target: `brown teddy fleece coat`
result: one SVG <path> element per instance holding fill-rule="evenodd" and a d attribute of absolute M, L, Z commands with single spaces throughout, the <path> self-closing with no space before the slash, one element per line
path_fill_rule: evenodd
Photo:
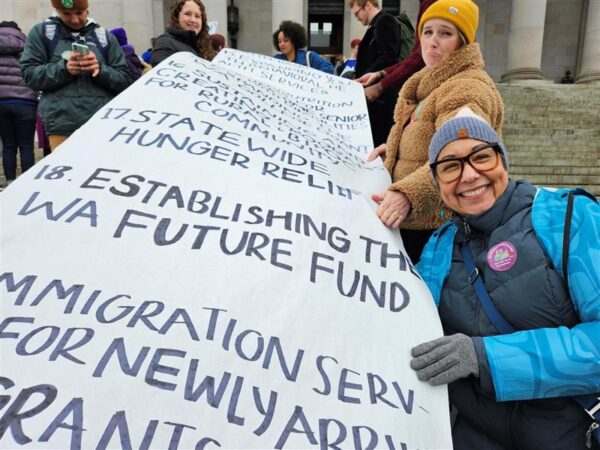
<path fill-rule="evenodd" d="M 428 147 L 434 132 L 446 121 L 455 116 L 459 109 L 466 106 L 488 121 L 500 135 L 503 118 L 503 101 L 492 80 L 484 70 L 484 62 L 477 42 L 462 47 L 452 53 L 436 68 L 425 68 L 413 75 L 404 85 L 399 94 L 394 116 L 394 124 L 387 141 L 385 165 L 392 177 L 393 182 L 388 189 L 403 192 L 411 202 L 412 208 L 408 218 L 400 225 L 402 229 L 421 230 L 435 229 L 440 226 L 449 216 L 441 217 L 442 204 L 428 166 Z"/>

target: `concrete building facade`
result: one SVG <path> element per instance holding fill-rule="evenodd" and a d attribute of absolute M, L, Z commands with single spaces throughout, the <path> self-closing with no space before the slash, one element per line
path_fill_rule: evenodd
<path fill-rule="evenodd" d="M 480 10 L 480 22 L 477 39 L 481 46 L 489 74 L 498 82 L 509 82 L 513 80 L 538 80 L 542 82 L 558 82 L 568 69 L 579 83 L 600 81 L 600 0 L 476 0 Z M 288 19 L 303 23 L 308 30 L 311 47 L 324 53 L 323 49 L 349 54 L 349 44 L 351 40 L 364 34 L 365 28 L 354 18 L 346 0 L 205 0 L 209 21 L 216 22 L 218 32 L 229 38 L 235 37 L 238 49 L 263 54 L 274 54 L 271 34 L 282 20 Z M 127 30 L 131 42 L 140 53 L 149 47 L 150 38 L 163 32 L 171 0 L 90 0 L 90 16 L 107 28 L 122 26 Z M 53 10 L 49 0 L 0 0 L 1 20 L 16 20 L 25 31 L 51 14 Z M 404 10 L 415 23 L 419 0 L 383 0 L 383 7 L 392 11 Z M 228 36 L 227 9 L 234 5 L 239 11 L 239 32 L 234 36 Z"/>

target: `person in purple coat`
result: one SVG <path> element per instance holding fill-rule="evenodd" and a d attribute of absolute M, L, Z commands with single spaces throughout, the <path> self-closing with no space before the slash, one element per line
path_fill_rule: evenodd
<path fill-rule="evenodd" d="M 128 43 L 127 35 L 125 29 L 120 27 L 111 30 L 111 33 L 115 36 L 125 55 L 125 57 L 132 79 L 136 80 L 141 77 L 144 67 L 140 59 L 136 53 L 134 47 Z"/>
<path fill-rule="evenodd" d="M 17 162 L 17 154 L 20 153 L 21 167 L 21 172 L 24 172 L 34 165 L 34 137 L 36 122 L 37 94 L 24 84 L 19 61 L 19 57 L 24 47 L 26 37 L 14 21 L 2 21 L 0 25 L 0 136 L 3 146 L 3 169 L 8 185 L 16 178 Z"/>

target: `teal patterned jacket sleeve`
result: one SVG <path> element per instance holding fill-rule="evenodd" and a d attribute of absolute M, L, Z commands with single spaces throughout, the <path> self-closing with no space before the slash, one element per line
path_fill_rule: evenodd
<path fill-rule="evenodd" d="M 416 267 L 431 292 L 436 305 L 439 306 L 443 285 L 449 273 L 451 264 L 453 243 L 456 232 L 456 225 L 449 221 L 433 233 L 423 251 L 419 262 Z"/>
<path fill-rule="evenodd" d="M 571 329 L 565 327 L 537 329 L 483 338 L 498 401 L 518 400 L 577 395 L 600 392 L 600 205 L 586 196 L 576 195 L 573 210 L 568 270 L 570 294 L 582 322 Z M 532 210 L 532 224 L 537 236 L 559 273 L 562 266 L 562 244 L 568 191 L 553 191 L 539 189 Z"/>

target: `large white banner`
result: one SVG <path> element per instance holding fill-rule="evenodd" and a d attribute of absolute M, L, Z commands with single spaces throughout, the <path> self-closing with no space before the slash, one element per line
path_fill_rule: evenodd
<path fill-rule="evenodd" d="M 181 53 L 164 62 L 103 108 L 52 155 L 46 157 L 0 195 L 0 448 L 105 449 L 265 449 L 270 448 L 451 449 L 446 387 L 433 388 L 418 381 L 409 366 L 410 347 L 443 334 L 430 294 L 405 255 L 399 235 L 380 224 L 370 195 L 384 190 L 390 181 L 380 162 L 367 164 L 363 160 L 372 147 L 364 98 L 359 84 L 270 58 L 228 50 L 212 63 Z"/>

